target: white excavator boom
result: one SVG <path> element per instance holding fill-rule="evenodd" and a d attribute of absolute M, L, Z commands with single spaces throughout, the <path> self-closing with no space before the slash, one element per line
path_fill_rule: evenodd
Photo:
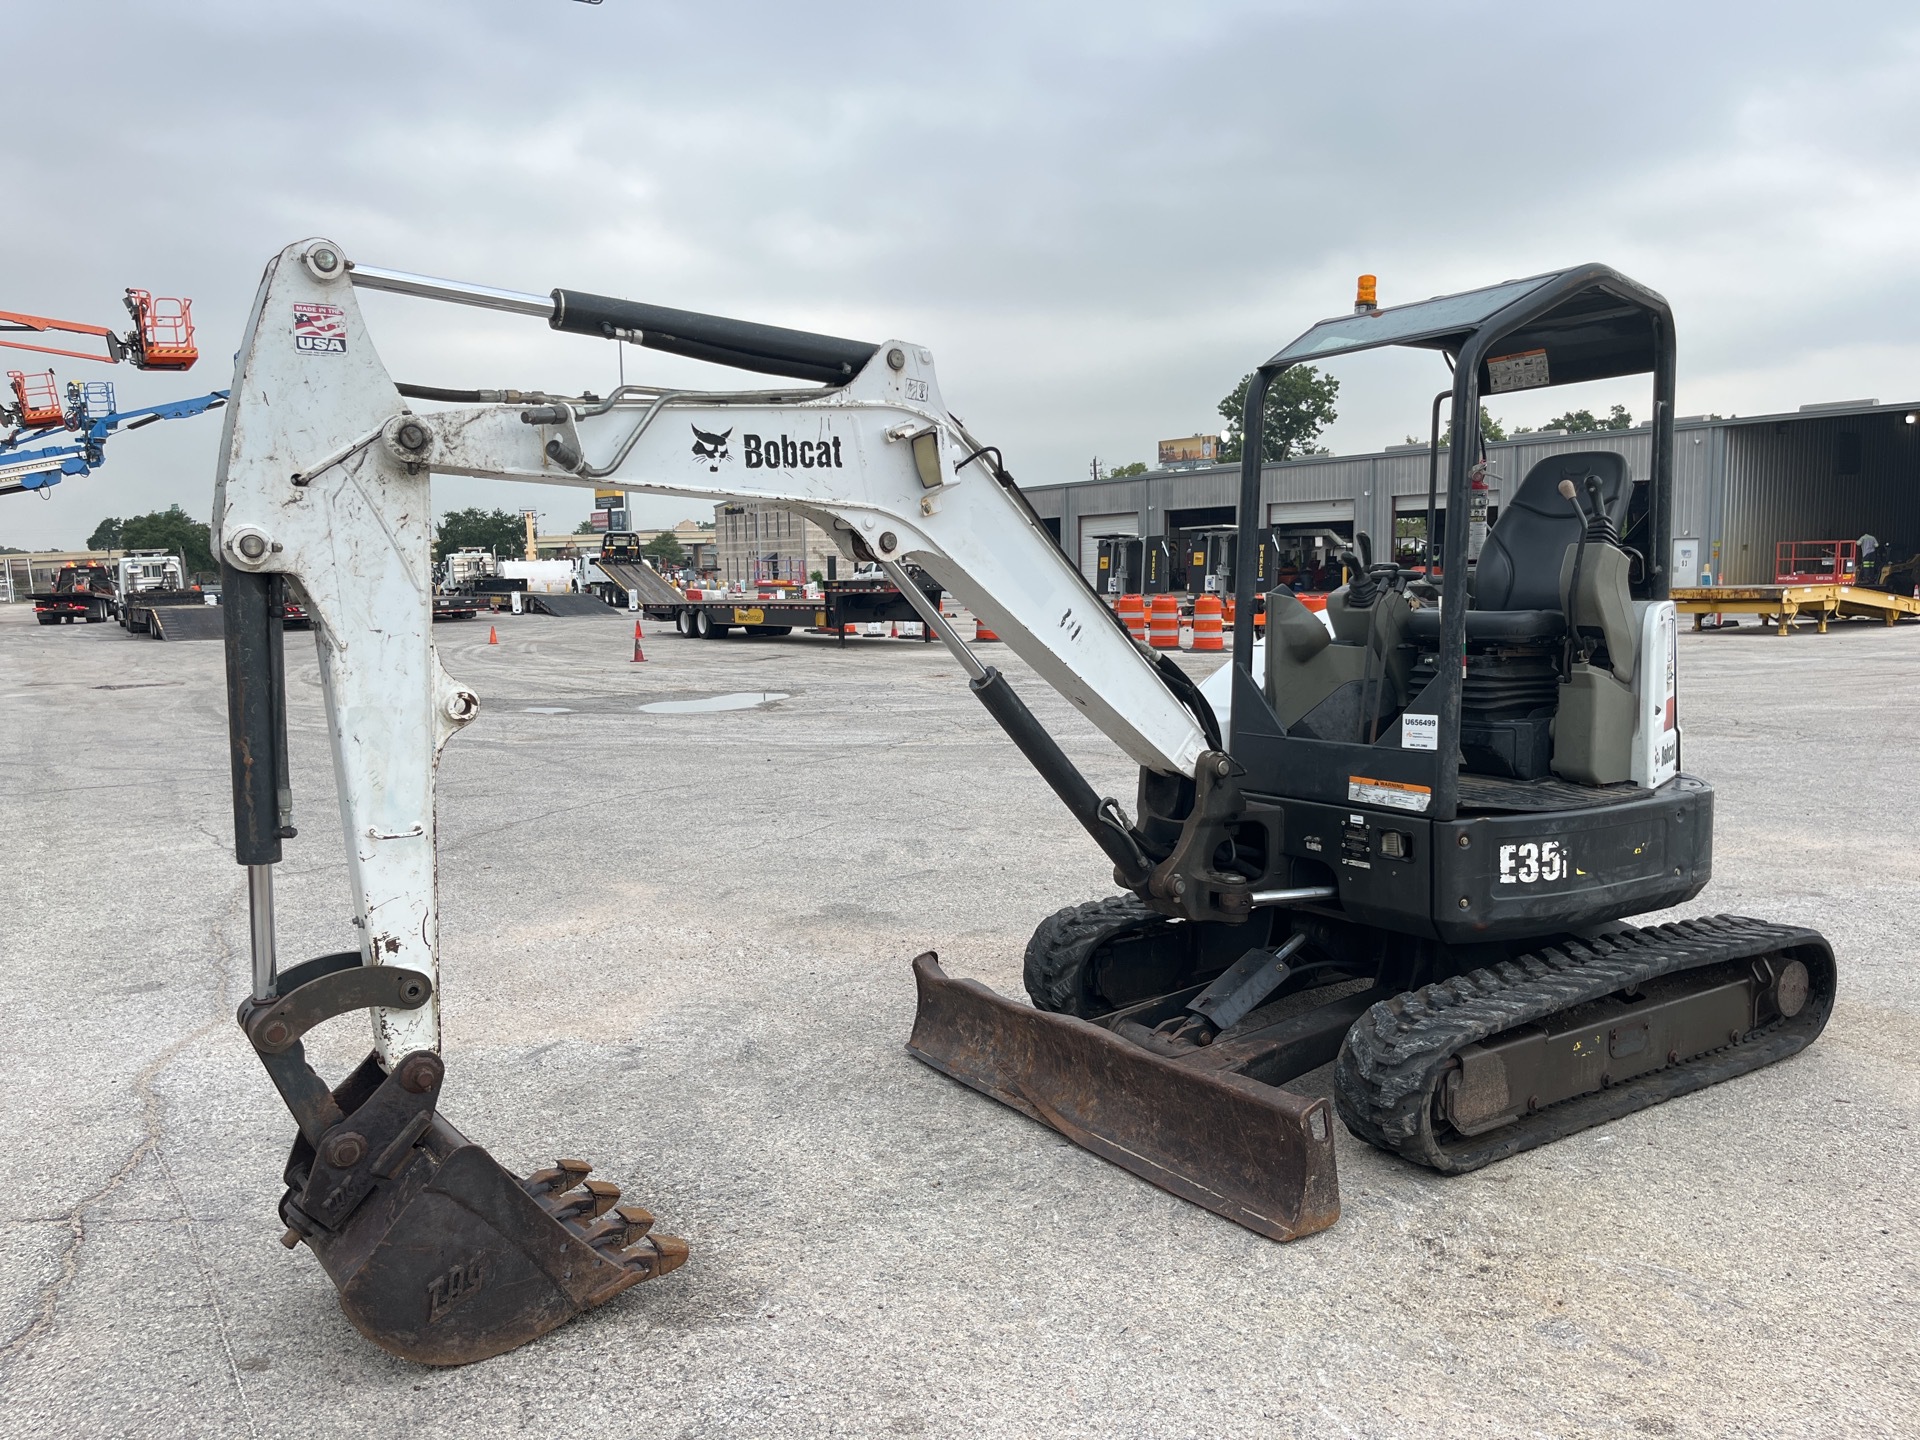
<path fill-rule="evenodd" d="M 711 395 L 629 386 L 604 401 L 529 398 L 415 414 L 383 366 L 355 300 L 355 284 L 548 317 L 597 297 L 520 295 L 355 266 L 329 241 L 290 245 L 268 265 L 248 320 L 226 417 L 215 510 L 217 552 L 237 573 L 296 577 L 311 604 L 365 962 L 406 967 L 437 982 L 433 786 L 439 747 L 479 713 L 480 697 L 444 671 L 432 645 L 431 475 L 435 473 L 774 502 L 803 513 L 830 533 L 848 557 L 922 567 L 959 597 L 1029 664 L 1142 767 L 1190 776 L 1208 740 L 1196 716 L 1163 682 L 1151 657 L 1126 635 L 978 445 L 945 409 L 928 350 L 901 340 L 882 343 L 839 384 Z M 409 1009 L 374 1008 L 377 1047 L 386 1063 L 439 1044 L 436 1001 Z M 252 863 L 257 997 L 274 993 L 270 868 Z M 642 338 L 608 323 L 611 339 Z"/>

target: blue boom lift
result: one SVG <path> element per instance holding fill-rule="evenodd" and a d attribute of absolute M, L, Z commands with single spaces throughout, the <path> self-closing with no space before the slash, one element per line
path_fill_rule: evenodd
<path fill-rule="evenodd" d="M 8 371 L 13 403 L 0 402 L 0 424 L 12 427 L 0 440 L 0 495 L 47 489 L 69 476 L 83 476 L 104 463 L 106 439 L 121 428 L 131 430 L 163 420 L 189 418 L 223 406 L 228 396 L 226 390 L 127 411 L 116 410 L 113 385 L 106 382 L 68 382 L 64 406 L 57 399 L 51 371 L 31 376 Z M 29 450 L 24 447 L 67 432 L 77 437 L 69 442 Z"/>

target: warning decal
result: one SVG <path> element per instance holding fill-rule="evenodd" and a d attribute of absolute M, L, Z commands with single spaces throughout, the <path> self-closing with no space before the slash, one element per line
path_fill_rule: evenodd
<path fill-rule="evenodd" d="M 1404 782 L 1379 780 L 1360 776 L 1349 776 L 1348 797 L 1351 802 L 1416 812 L 1426 812 L 1432 800 L 1430 787 Z"/>
<path fill-rule="evenodd" d="M 1488 359 L 1487 363 L 1491 392 L 1498 393 L 1540 387 L 1550 384 L 1547 352 L 1542 348 Z"/>
<path fill-rule="evenodd" d="M 309 352 L 346 353 L 346 323 L 343 309 L 337 306 L 315 303 L 294 303 L 293 308 L 293 333 L 297 350 Z"/>

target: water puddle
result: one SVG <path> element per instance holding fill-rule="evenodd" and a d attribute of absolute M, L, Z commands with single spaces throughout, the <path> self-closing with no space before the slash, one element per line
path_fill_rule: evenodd
<path fill-rule="evenodd" d="M 700 714 L 749 709 L 790 698 L 786 692 L 733 692 L 699 699 L 655 702 L 637 707 L 642 713 L 665 714 Z"/>

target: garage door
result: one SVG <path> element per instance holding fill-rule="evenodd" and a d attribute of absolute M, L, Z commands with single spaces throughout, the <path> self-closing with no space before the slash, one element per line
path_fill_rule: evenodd
<path fill-rule="evenodd" d="M 1419 515 L 1424 518 L 1427 501 L 1427 495 L 1423 491 L 1415 495 L 1397 495 L 1392 498 L 1396 516 Z M 1447 508 L 1447 495 L 1443 484 L 1435 499 L 1436 509 L 1443 511 Z M 1499 500 L 1499 489 L 1489 487 L 1489 507 L 1497 507 Z"/>
<path fill-rule="evenodd" d="M 1350 534 L 1355 515 L 1355 503 L 1350 500 L 1333 501 L 1274 502 L 1269 504 L 1267 522 L 1268 526 L 1346 525 Z"/>
<path fill-rule="evenodd" d="M 1139 536 L 1139 521 L 1137 511 L 1105 514 L 1086 515 L 1079 518 L 1079 561 L 1083 574 L 1090 584 L 1098 584 L 1098 568 L 1099 539 L 1108 536 Z"/>

